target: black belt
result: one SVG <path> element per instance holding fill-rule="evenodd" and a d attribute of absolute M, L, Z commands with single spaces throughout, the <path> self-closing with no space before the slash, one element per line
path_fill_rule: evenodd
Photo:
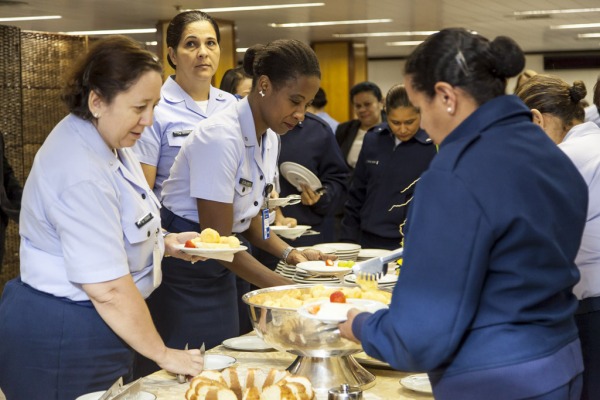
<path fill-rule="evenodd" d="M 200 226 L 198 222 L 192 221 L 185 218 L 179 216 L 175 214 L 163 206 L 161 209 L 161 223 L 163 228 L 170 232 L 175 233 L 190 231 L 199 231 Z"/>
<path fill-rule="evenodd" d="M 576 312 L 576 315 L 581 314 L 585 314 L 600 311 L 600 297 L 590 297 L 579 301 L 579 306 Z"/>

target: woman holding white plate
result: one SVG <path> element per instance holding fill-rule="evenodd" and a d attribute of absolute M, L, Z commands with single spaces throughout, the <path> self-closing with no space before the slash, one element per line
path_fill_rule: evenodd
<path fill-rule="evenodd" d="M 265 45 L 257 45 L 248 50 L 244 59 L 244 70 L 253 76 L 253 88 L 249 95 L 231 107 L 201 122 L 185 141 L 171 170 L 169 179 L 164 182 L 162 215 L 165 229 L 171 232 L 211 228 L 221 235 L 239 234 L 252 244 L 282 258 L 293 264 L 312 258 L 316 259 L 324 257 L 320 252 L 300 252 L 289 246 L 274 234 L 269 235 L 266 202 L 277 180 L 277 160 L 279 148 L 279 135 L 284 134 L 304 118 L 305 108 L 315 95 L 320 83 L 320 69 L 315 53 L 307 45 L 295 40 L 279 40 Z M 183 348 L 187 342 L 191 348 L 196 348 L 204 341 L 208 349 L 220 344 L 223 340 L 239 335 L 235 274 L 259 287 L 283 285 L 293 283 L 262 265 L 246 251 L 235 253 L 232 262 L 211 260 L 195 265 L 178 260 L 168 259 L 164 269 L 163 283 L 149 300 L 150 309 L 159 331 L 168 344 Z"/>

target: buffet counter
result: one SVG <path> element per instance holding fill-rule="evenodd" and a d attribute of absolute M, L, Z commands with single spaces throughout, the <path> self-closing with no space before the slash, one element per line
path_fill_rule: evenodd
<path fill-rule="evenodd" d="M 363 392 L 363 399 L 374 400 L 399 399 L 404 400 L 420 400 L 433 399 L 433 395 L 416 392 L 405 388 L 398 381 L 411 374 L 385 369 L 366 367 L 376 378 L 375 385 Z M 267 371 L 272 368 L 285 369 L 297 358 L 292 354 L 276 351 L 259 352 L 237 351 L 228 349 L 223 346 L 219 346 L 207 351 L 207 354 L 223 354 L 236 358 L 237 362 L 235 365 L 241 373 L 245 373 L 247 368 L 260 368 Z M 164 371 L 160 371 L 143 378 L 143 390 L 154 393 L 159 400 L 183 400 L 189 384 L 178 384 L 174 376 Z M 317 393 L 316 400 L 327 400 L 327 393 Z"/>

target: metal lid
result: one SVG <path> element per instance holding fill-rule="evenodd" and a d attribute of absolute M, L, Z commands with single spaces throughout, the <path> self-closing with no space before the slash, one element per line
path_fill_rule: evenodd
<path fill-rule="evenodd" d="M 328 400 L 360 400 L 363 398 L 362 394 L 362 390 L 358 387 L 354 387 L 344 383 L 337 387 L 329 389 L 328 394 Z"/>

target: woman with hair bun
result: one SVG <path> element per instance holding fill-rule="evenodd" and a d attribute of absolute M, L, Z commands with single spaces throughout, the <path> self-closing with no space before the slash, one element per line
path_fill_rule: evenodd
<path fill-rule="evenodd" d="M 583 363 L 574 314 L 578 301 L 571 291 L 580 276 L 574 262 L 586 220 L 587 186 L 571 160 L 532 122 L 530 110 L 515 96 L 505 94 L 507 78 L 517 75 L 524 66 L 524 55 L 516 43 L 508 37 L 498 37 L 492 41 L 463 29 L 443 29 L 420 44 L 405 62 L 405 84 L 410 100 L 421 112 L 421 126 L 439 146 L 439 152 L 417 184 L 406 225 L 403 267 L 389 309 L 371 314 L 350 310 L 348 321 L 340 326 L 344 336 L 361 342 L 366 354 L 390 363 L 397 370 L 428 372 L 435 399 L 487 400 L 532 399 L 580 399 Z"/>
<path fill-rule="evenodd" d="M 317 57 L 310 47 L 296 40 L 277 40 L 266 45 L 256 45 L 247 51 L 244 58 L 244 69 L 253 79 L 253 86 L 249 95 L 232 106 L 199 123 L 183 144 L 164 186 L 162 215 L 165 221 L 164 228 L 171 232 L 212 228 L 222 235 L 239 234 L 252 245 L 286 260 L 290 264 L 322 257 L 321 252 L 297 251 L 274 234 L 264 235 L 268 221 L 266 202 L 278 179 L 277 164 L 279 149 L 279 135 L 283 135 L 304 119 L 306 107 L 312 100 L 320 85 L 320 71 Z M 248 252 L 237 252 L 232 262 L 209 260 L 197 265 L 171 258 L 163 270 L 163 283 L 149 300 L 150 308 L 158 329 L 167 343 L 182 348 L 188 343 L 191 348 L 197 348 L 205 341 L 207 348 L 219 345 L 223 340 L 239 335 L 235 274 L 258 287 L 292 284 L 292 281 L 272 271 L 260 263 Z"/>
<path fill-rule="evenodd" d="M 587 220 L 578 254 L 575 261 L 582 277 L 573 290 L 580 302 L 575 316 L 581 342 L 585 369 L 583 375 L 583 391 L 582 400 L 595 399 L 600 391 L 600 339 L 598 335 L 600 331 L 600 240 L 600 164 L 600 128 L 593 122 L 584 122 L 584 112 L 581 102 L 587 93 L 584 83 L 578 80 L 571 86 L 558 77 L 546 75 L 536 75 L 523 85 L 516 93 L 532 111 L 533 119 L 573 162 L 587 183 L 589 194 L 589 202 L 587 212 Z"/>

